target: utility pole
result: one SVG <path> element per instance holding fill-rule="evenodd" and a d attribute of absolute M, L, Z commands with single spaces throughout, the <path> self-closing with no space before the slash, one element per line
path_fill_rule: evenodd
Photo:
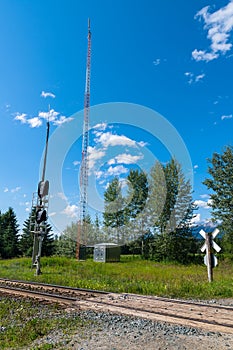
<path fill-rule="evenodd" d="M 41 266 L 40 262 L 42 246 L 43 239 L 46 232 L 46 225 L 48 205 L 49 181 L 45 180 L 45 176 L 47 157 L 48 148 L 49 130 L 50 128 L 49 121 L 47 121 L 46 141 L 45 148 L 42 176 L 41 180 L 38 185 L 38 189 L 37 193 L 33 193 L 32 206 L 31 210 L 30 231 L 34 237 L 33 246 L 32 263 L 32 267 L 36 267 L 36 271 L 35 275 L 41 275 Z"/>
<path fill-rule="evenodd" d="M 82 145 L 82 160 L 80 174 L 80 201 L 79 208 L 78 229 L 77 238 L 76 257 L 79 261 L 80 257 L 80 250 L 81 242 L 86 243 L 87 229 L 86 220 L 88 199 L 88 195 L 87 191 L 88 185 L 88 156 L 89 134 L 89 123 L 90 101 L 90 85 L 91 63 L 91 40 L 90 19 L 88 19 L 88 45 L 87 50 L 86 73 L 85 87 L 84 104 L 84 120 L 83 124 Z"/>

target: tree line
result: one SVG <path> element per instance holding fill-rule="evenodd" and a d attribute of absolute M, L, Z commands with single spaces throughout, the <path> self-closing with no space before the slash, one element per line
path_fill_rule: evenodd
<path fill-rule="evenodd" d="M 141 254 L 143 258 L 159 261 L 175 261 L 183 263 L 187 263 L 193 260 L 203 242 L 198 239 L 197 227 L 193 225 L 192 220 L 195 215 L 197 208 L 192 197 L 193 193 L 190 181 L 186 179 L 181 166 L 174 158 L 164 165 L 157 161 L 148 174 L 137 169 L 130 171 L 126 179 L 127 187 L 126 194 L 119 178 L 115 177 L 110 183 L 104 194 L 104 209 L 101 221 L 98 215 L 93 219 L 88 214 L 84 221 L 87 227 L 85 240 L 81 242 L 87 246 L 102 242 L 114 242 L 120 244 L 123 252 Z M 208 172 L 210 176 L 202 182 L 212 191 L 210 195 L 210 204 L 212 211 L 212 219 L 220 230 L 222 238 L 221 242 L 222 252 L 233 254 L 233 232 L 232 228 L 233 212 L 233 150 L 232 146 L 226 146 L 222 154 L 214 153 L 211 159 L 208 159 Z M 0 258 L 5 259 L 20 256 L 32 256 L 33 236 L 30 230 L 30 216 L 24 223 L 22 232 L 20 236 L 16 216 L 10 207 L 6 213 L 0 213 Z M 63 255 L 75 257 L 77 236 L 77 223 L 70 224 L 59 237 L 54 237 L 51 226 L 46 222 L 47 228 L 42 247 L 42 255 Z"/>

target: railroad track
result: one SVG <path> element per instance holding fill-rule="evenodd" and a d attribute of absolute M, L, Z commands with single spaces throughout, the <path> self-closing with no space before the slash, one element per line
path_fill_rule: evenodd
<path fill-rule="evenodd" d="M 46 284 L 42 283 L 20 281 L 16 280 L 0 279 L 0 294 L 5 294 L 16 295 L 20 297 L 35 298 L 43 301 L 60 303 L 64 305 L 73 307 L 82 310 L 91 309 L 97 311 L 114 313 L 145 318 L 150 320 L 164 322 L 203 329 L 208 331 L 233 334 L 233 307 L 220 305 L 216 304 L 212 305 L 203 303 L 149 296 L 144 296 L 133 294 L 119 294 L 100 291 Z"/>

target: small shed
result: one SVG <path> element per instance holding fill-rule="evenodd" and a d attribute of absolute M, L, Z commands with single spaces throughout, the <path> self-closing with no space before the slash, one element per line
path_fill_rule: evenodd
<path fill-rule="evenodd" d="M 94 261 L 99 262 L 119 262 L 120 260 L 120 246 L 116 245 L 118 244 L 110 243 L 99 243 L 94 246 Z"/>

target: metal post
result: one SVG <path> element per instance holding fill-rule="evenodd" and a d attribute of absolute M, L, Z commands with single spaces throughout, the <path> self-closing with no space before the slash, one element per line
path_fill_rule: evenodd
<path fill-rule="evenodd" d="M 207 233 L 206 234 L 206 261 L 207 265 L 208 281 L 211 282 L 213 281 L 213 275 L 212 258 L 212 254 L 211 249 L 212 245 L 211 243 L 212 235 Z"/>

